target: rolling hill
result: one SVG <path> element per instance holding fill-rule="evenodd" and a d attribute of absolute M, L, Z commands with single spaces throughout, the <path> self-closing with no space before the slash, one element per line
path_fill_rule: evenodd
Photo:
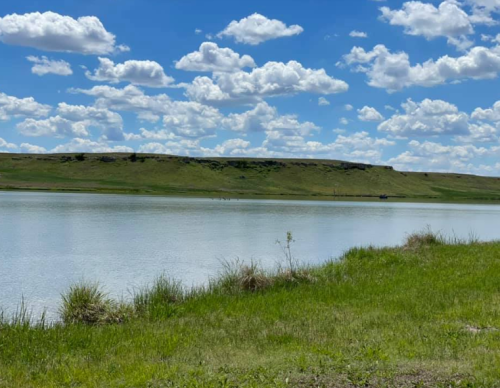
<path fill-rule="evenodd" d="M 500 178 L 482 177 L 459 174 L 398 172 L 391 167 L 330 160 L 215 158 L 193 158 L 163 155 L 141 154 L 55 154 L 51 155 L 0 154 L 0 190 L 40 190 L 161 195 L 187 195 L 221 197 L 268 197 L 337 199 L 348 198 L 378 198 L 385 194 L 391 199 L 454 201 L 500 201 Z"/>

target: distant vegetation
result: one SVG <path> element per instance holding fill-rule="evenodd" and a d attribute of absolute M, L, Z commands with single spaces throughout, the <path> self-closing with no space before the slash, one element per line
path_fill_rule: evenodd
<path fill-rule="evenodd" d="M 449 201 L 500 201 L 500 178 L 490 178 L 456 174 L 399 172 L 388 166 L 374 166 L 365 164 L 326 160 L 209 158 L 194 158 L 159 155 L 134 154 L 66 154 L 46 155 L 0 154 L 0 190 L 38 190 L 165 195 L 186 195 L 214 197 L 282 198 L 314 199 L 385 198 L 396 200 Z"/>
<path fill-rule="evenodd" d="M 115 387 L 466 387 L 497 387 L 500 380 L 499 360 L 500 320 L 499 297 L 500 260 L 500 243 L 480 243 L 472 236 L 470 241 L 449 240 L 428 231 L 411 235 L 403 246 L 395 248 L 358 248 L 350 250 L 341 259 L 317 268 L 296 267 L 292 248 L 288 249 L 287 242 L 293 243 L 292 235 L 282 246 L 291 254 L 289 263 L 274 272 L 265 271 L 254 263 L 228 265 L 221 275 L 202 288 L 189 289 L 163 275 L 150 286 L 135 291 L 132 301 L 123 302 L 111 300 L 97 284 L 77 284 L 64 295 L 61 311 L 62 323 L 50 325 L 43 321 L 37 324 L 23 307 L 13 319 L 6 317 L 0 321 L 0 387 L 65 387 L 92 386 Z"/>

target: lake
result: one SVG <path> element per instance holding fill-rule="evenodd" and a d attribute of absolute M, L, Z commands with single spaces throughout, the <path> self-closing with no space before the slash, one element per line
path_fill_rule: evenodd
<path fill-rule="evenodd" d="M 0 306 L 8 314 L 14 312 L 23 297 L 37 315 L 46 307 L 50 319 L 56 318 L 61 293 L 80 280 L 99 281 L 112 296 L 129 298 L 133 289 L 147 284 L 163 273 L 180 280 L 187 286 L 201 284 L 220 270 L 222 260 L 255 260 L 269 268 L 284 260 L 276 240 L 284 240 L 288 231 L 292 231 L 295 239 L 292 252 L 303 263 L 318 264 L 337 257 L 350 247 L 371 245 L 380 246 L 400 244 L 408 233 L 421 230 L 428 225 L 435 231 L 466 238 L 472 232 L 482 240 L 500 239 L 500 206 L 488 205 L 396 203 L 386 202 L 333 202 L 254 200 L 237 200 L 225 201 L 206 199 L 111 195 L 0 192 Z"/>

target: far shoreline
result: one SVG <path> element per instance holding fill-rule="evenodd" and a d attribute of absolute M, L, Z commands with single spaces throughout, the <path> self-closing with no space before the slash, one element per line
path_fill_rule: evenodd
<path fill-rule="evenodd" d="M 280 201 L 321 202 L 350 202 L 391 203 L 452 204 L 475 205 L 500 205 L 500 198 L 488 200 L 489 199 L 449 199 L 418 197 L 388 196 L 387 200 L 379 197 L 368 195 L 363 196 L 349 195 L 339 195 L 333 196 L 316 195 L 308 196 L 288 194 L 261 194 L 208 192 L 204 193 L 190 192 L 174 192 L 170 193 L 160 192 L 109 190 L 56 189 L 52 188 L 10 188 L 0 187 L 0 193 L 38 193 L 61 194 L 86 194 L 155 197 L 197 199 L 227 200 Z"/>

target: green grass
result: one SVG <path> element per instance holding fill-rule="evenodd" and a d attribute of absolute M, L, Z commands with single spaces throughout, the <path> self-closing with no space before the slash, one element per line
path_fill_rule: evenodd
<path fill-rule="evenodd" d="M 456 174 L 426 173 L 405 173 L 396 171 L 389 167 L 351 164 L 333 160 L 257 159 L 189 158 L 160 155 L 139 155 L 134 163 L 128 154 L 85 154 L 85 161 L 77 161 L 74 154 L 42 155 L 0 154 L 0 190 L 38 190 L 165 195 L 187 195 L 217 197 L 337 199 L 362 198 L 377 198 L 384 193 L 394 199 L 425 201 L 484 202 L 500 201 L 500 178 L 490 178 Z M 106 163 L 103 157 L 110 158 Z"/>
<path fill-rule="evenodd" d="M 0 327 L 0 387 L 452 387 L 497 387 L 500 374 L 500 243 L 450 242 L 428 235 L 415 235 L 403 247 L 380 249 L 362 248 L 350 250 L 342 259 L 317 268 L 269 273 L 255 266 L 231 268 L 204 289 L 186 290 L 175 282 L 163 277 L 150 287 L 140 290 L 126 312 L 128 319 L 118 321 L 106 320 L 50 326 L 5 321 Z M 90 300 L 79 293 L 72 310 Z M 97 294 L 99 290 L 83 287 L 83 293 Z M 97 299 L 101 302 L 107 298 L 101 295 Z"/>

